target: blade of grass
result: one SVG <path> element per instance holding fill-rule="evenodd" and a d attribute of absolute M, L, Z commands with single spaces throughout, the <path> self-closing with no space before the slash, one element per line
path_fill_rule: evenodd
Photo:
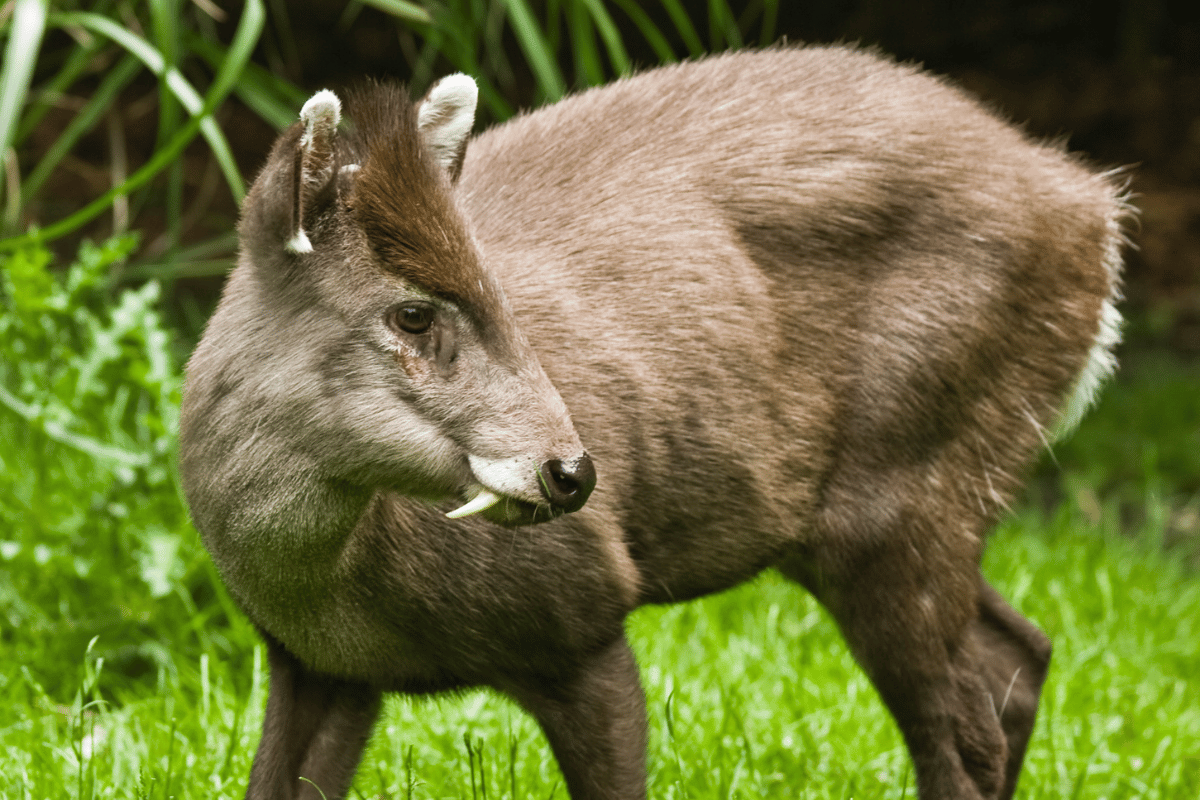
<path fill-rule="evenodd" d="M 6 154 L 13 141 L 20 115 L 26 101 L 47 21 L 47 4 L 41 0 L 17 0 L 9 28 L 9 39 L 5 50 L 3 66 L 0 72 L 0 156 Z M 5 227 L 10 230 L 16 227 L 19 204 L 9 202 L 8 207 L 11 211 L 6 213 Z"/>
<path fill-rule="evenodd" d="M 735 15 L 724 0 L 709 0 L 709 8 L 710 44 L 713 51 L 725 49 L 726 45 L 732 49 L 740 48 L 743 43 L 741 33 Z"/>
<path fill-rule="evenodd" d="M 93 59 L 103 46 L 102 42 L 93 38 L 89 41 L 73 47 L 64 64 L 52 78 L 34 92 L 21 121 L 15 141 L 20 144 L 33 131 L 61 93 L 74 83 L 88 68 Z M 91 9 L 94 13 L 107 14 L 112 4 L 111 0 L 99 0 Z"/>
<path fill-rule="evenodd" d="M 180 37 L 177 23 L 179 12 L 177 0 L 149 0 L 151 24 L 155 45 L 164 62 L 164 71 L 159 77 L 160 88 L 158 100 L 159 120 L 155 148 L 161 147 L 178 126 L 180 118 L 180 105 L 173 97 L 167 85 L 168 76 L 173 72 L 177 72 L 180 61 Z M 167 236 L 172 247 L 180 240 L 183 200 L 183 164 L 177 161 L 168 168 L 165 218 L 167 225 Z"/>
<path fill-rule="evenodd" d="M 476 79 L 481 97 L 490 112 L 496 120 L 505 120 L 514 115 L 515 109 L 491 81 L 484 76 L 480 76 Z"/>
<path fill-rule="evenodd" d="M 11 220 L 14 228 L 19 220 L 21 211 L 19 165 L 16 152 L 12 147 L 2 153 L 3 162 L 4 188 L 5 198 L 3 211 L 5 220 Z"/>
<path fill-rule="evenodd" d="M 553 54 L 549 49 L 545 38 L 525 0 L 504 0 L 516 38 L 538 82 L 539 87 L 545 99 L 552 102 L 561 99 L 565 93 L 565 82 Z"/>
<path fill-rule="evenodd" d="M 476 56 L 478 49 L 474 38 L 468 34 L 469 23 L 447 6 L 442 6 L 435 23 L 429 26 L 414 26 L 414 30 L 425 40 L 421 59 L 428 59 L 429 67 L 426 80 L 432 77 L 432 66 L 438 57 L 444 57 L 456 70 L 475 77 L 478 86 L 481 102 L 494 119 L 502 120 L 512 116 L 514 109 L 485 71 L 481 69 Z M 492 7 L 498 13 L 503 12 L 504 6 L 499 3 Z"/>
<path fill-rule="evenodd" d="M 558 53 L 561 43 L 559 18 L 563 11 L 563 0 L 548 0 L 545 4 L 545 18 L 542 28 L 547 38 L 549 48 L 551 52 Z M 565 0 L 569 5 L 573 0 Z"/>
<path fill-rule="evenodd" d="M 759 41 L 760 46 L 764 47 L 773 43 L 777 21 L 779 5 L 778 0 L 764 0 L 764 4 L 763 17 Z"/>
<path fill-rule="evenodd" d="M 622 9 L 638 29 L 651 47 L 660 61 L 666 63 L 672 63 L 678 60 L 672 48 L 664 35 L 654 24 L 648 15 L 635 0 L 614 0 L 615 4 Z"/>
<path fill-rule="evenodd" d="M 154 46 L 128 29 L 121 27 L 108 18 L 86 12 L 69 12 L 51 15 L 50 21 L 57 26 L 74 24 L 109 38 L 140 59 L 152 72 L 161 77 L 171 92 L 193 116 L 198 116 L 200 129 L 217 159 L 235 201 L 240 203 L 245 194 L 245 186 L 227 141 L 215 120 L 208 115 L 201 113 L 203 104 L 200 95 L 179 71 L 166 65 L 164 58 Z"/>
<path fill-rule="evenodd" d="M 263 30 L 265 17 L 262 0 L 248 0 L 229 49 L 229 58 L 217 72 L 199 113 L 192 116 L 184 127 L 177 131 L 165 148 L 155 152 L 151 159 L 123 184 L 113 188 L 94 201 L 65 219 L 36 232 L 0 240 L 0 253 L 31 243 L 50 241 L 73 231 L 104 211 L 116 196 L 126 194 L 142 186 L 180 155 L 187 145 L 201 129 L 204 120 L 211 120 L 211 114 L 229 94 L 248 60 Z"/>
<path fill-rule="evenodd" d="M 302 62 L 289 9 L 292 4 L 284 0 L 268 0 L 268 16 L 272 23 L 271 29 L 264 36 L 264 43 L 269 43 L 276 53 L 276 60 L 284 66 L 283 74 L 296 74 L 301 67 Z"/>
<path fill-rule="evenodd" d="M 743 4 L 740 14 L 735 16 L 736 23 L 741 31 L 748 31 L 763 11 L 763 4 L 762 0 L 749 0 Z"/>
<path fill-rule="evenodd" d="M 256 64 L 248 63 L 234 89 L 235 95 L 261 118 L 278 130 L 286 128 L 298 119 L 298 109 L 307 99 L 307 95 L 297 87 Z M 198 55 L 214 69 L 218 69 L 227 57 L 227 51 L 217 43 L 200 36 L 187 37 L 187 47 Z"/>
<path fill-rule="evenodd" d="M 125 128 L 122 122 L 120 108 L 112 108 L 106 115 L 107 130 L 110 147 L 110 183 L 115 184 L 123 183 L 128 176 L 128 163 Z M 128 196 L 117 196 L 112 204 L 113 216 L 112 229 L 115 234 L 122 234 L 128 230 L 130 218 Z"/>
<path fill-rule="evenodd" d="M 426 9 L 416 4 L 402 0 L 363 0 L 363 4 L 371 6 L 407 24 L 428 24 L 432 23 L 432 18 Z"/>
<path fill-rule="evenodd" d="M 93 128 L 110 108 L 122 89 L 137 75 L 141 68 L 141 63 L 134 55 L 126 54 L 109 72 L 86 103 L 57 138 L 29 175 L 22 186 L 21 197 L 23 206 L 31 200 L 55 168 L 80 139 Z"/>
<path fill-rule="evenodd" d="M 470 9 L 465 15 L 460 13 L 460 16 L 475 23 L 469 26 L 477 31 L 479 27 L 477 21 L 483 19 L 487 16 L 488 7 L 496 4 L 490 0 L 465 0 L 465 6 Z M 464 4 L 460 1 L 460 12 Z"/>
<path fill-rule="evenodd" d="M 409 83 L 414 91 L 421 93 L 430 85 L 433 65 L 430 55 L 436 55 L 427 39 L 418 46 L 417 39 L 419 32 L 415 26 L 399 33 L 401 44 L 401 49 L 404 54 L 410 77 Z"/>
<path fill-rule="evenodd" d="M 414 26 L 414 30 L 424 39 L 426 48 L 432 48 L 432 52 L 425 56 L 433 60 L 443 57 L 456 67 L 467 74 L 478 75 L 476 55 L 479 49 L 477 42 L 478 31 L 472 27 L 471 20 L 459 12 L 461 11 L 447 4 L 438 7 L 436 19 L 429 25 Z M 429 77 L 432 78 L 432 65 Z"/>
<path fill-rule="evenodd" d="M 705 52 L 699 37 L 686 12 L 678 0 L 661 0 L 661 4 L 665 8 L 690 55 L 694 57 L 699 57 Z"/>
<path fill-rule="evenodd" d="M 237 232 L 231 231 L 196 244 L 179 249 L 167 260 L 149 259 L 128 265 L 121 273 L 121 280 L 140 281 L 151 279 L 170 281 L 182 277 L 208 277 L 226 274 L 234 265 L 236 258 L 234 254 L 239 246 Z"/>
<path fill-rule="evenodd" d="M 573 2 L 568 5 L 567 13 L 572 52 L 574 57 L 577 86 L 594 86 L 604 82 L 604 74 L 595 40 L 591 19 L 583 3 Z"/>
<path fill-rule="evenodd" d="M 179 106 L 165 86 L 166 74 L 172 71 L 176 71 L 180 62 L 180 39 L 177 21 L 179 10 L 176 3 L 171 0 L 149 0 L 150 13 L 155 47 L 163 61 L 164 69 L 159 76 L 160 84 L 158 146 L 160 146 L 177 126 Z"/>
<path fill-rule="evenodd" d="M 102 42 L 94 39 L 89 45 L 74 47 L 63 66 L 45 83 L 31 92 L 31 97 L 18 128 L 14 143 L 19 144 L 33 131 L 52 106 L 54 101 L 84 73 L 90 62 L 102 50 Z"/>
<path fill-rule="evenodd" d="M 512 114 L 512 110 L 480 69 L 475 56 L 477 48 L 473 39 L 468 40 L 466 30 L 468 25 L 462 21 L 456 10 L 448 5 L 438 6 L 436 18 L 432 24 L 413 26 L 413 31 L 423 39 L 418 67 L 413 70 L 414 87 L 425 88 L 432 81 L 434 65 L 439 58 L 445 58 L 456 70 L 475 77 L 478 85 L 482 105 L 497 119 L 503 119 Z M 500 108 L 508 108 L 507 113 L 501 113 Z"/>
<path fill-rule="evenodd" d="M 600 0 L 581 0 L 582 4 L 586 7 L 601 38 L 604 42 L 611 63 L 618 74 L 625 75 L 629 73 L 630 69 L 629 58 L 616 25 Z"/>
<path fill-rule="evenodd" d="M 344 33 L 350 29 L 361 12 L 364 4 L 358 0 L 352 0 L 347 3 L 340 16 L 337 25 L 337 29 L 339 33 Z"/>
<path fill-rule="evenodd" d="M 484 46 L 482 52 L 484 71 L 490 74 L 493 81 L 499 86 L 504 86 L 512 90 L 516 84 L 516 77 L 507 54 L 509 49 L 504 46 L 505 27 L 507 15 L 507 7 L 502 3 L 490 1 L 487 5 L 483 33 Z M 557 53 L 557 46 L 549 46 L 549 53 Z"/>

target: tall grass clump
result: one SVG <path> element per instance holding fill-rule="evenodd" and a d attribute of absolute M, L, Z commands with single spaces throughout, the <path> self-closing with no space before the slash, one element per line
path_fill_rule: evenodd
<path fill-rule="evenodd" d="M 0 17 L 5 56 L 0 71 L 0 254 L 31 243 L 75 242 L 82 234 L 98 238 L 140 229 L 146 234 L 127 274 L 132 277 L 216 276 L 231 267 L 233 211 L 247 189 L 241 169 L 253 169 L 261 153 L 241 153 L 223 126 L 249 114 L 277 131 L 292 123 L 311 86 L 297 87 L 279 54 L 297 52 L 286 3 L 248 0 L 242 6 L 185 0 L 77 0 L 51 4 L 45 0 L 14 0 Z M 456 69 L 474 75 L 480 86 L 483 122 L 503 121 L 519 108 L 556 100 L 569 91 L 605 82 L 637 68 L 746 44 L 766 44 L 774 40 L 778 0 L 757 0 L 736 11 L 726 0 L 710 0 L 700 13 L 677 0 L 642 3 L 624 0 L 447 0 L 419 4 L 403 0 L 356 0 L 346 4 L 335 36 L 346 31 L 367 6 L 385 13 L 409 70 L 396 76 L 422 92 L 436 76 Z M 146 129 L 146 102 L 152 105 L 153 140 L 149 147 L 129 119 Z M 236 28 L 226 42 L 228 22 L 235 18 Z"/>
<path fill-rule="evenodd" d="M 103 214 L 112 216 L 107 232 L 119 234 L 138 227 L 140 216 L 151 208 L 165 220 L 165 229 L 153 245 L 160 253 L 178 249 L 187 227 L 202 210 L 188 207 L 181 154 L 197 136 L 205 141 L 218 174 L 235 201 L 241 201 L 246 187 L 228 140 L 214 116 L 232 91 L 261 114 L 281 122 L 293 97 L 286 85 L 248 63 L 264 28 L 266 14 L 262 0 L 247 0 L 231 42 L 224 46 L 216 35 L 216 22 L 226 14 L 216 4 L 161 0 L 127 4 L 101 0 L 88 4 L 67 2 L 51 5 L 44 0 L 16 0 L 2 26 L 6 41 L 0 80 L 0 152 L 3 156 L 4 198 L 0 252 L 11 252 L 28 244 L 47 243 L 73 234 Z M 90 197 L 74 198 L 72 207 L 44 194 L 50 180 L 86 136 L 103 125 L 108 135 L 108 187 Z M 123 122 L 129 91 L 151 80 L 156 86 L 157 126 L 153 150 L 143 164 L 130 164 L 130 132 Z M 45 124 L 54 109 L 71 111 L 69 121 L 59 127 Z M 203 75 L 204 84 L 197 87 L 196 75 Z"/>
<path fill-rule="evenodd" d="M 779 8 L 778 0 L 757 0 L 744 4 L 738 13 L 726 0 L 710 0 L 700 14 L 678 0 L 659 0 L 649 3 L 632 0 L 446 0 L 429 4 L 429 21 L 397 16 L 400 38 L 414 86 L 422 90 L 439 72 L 452 68 L 475 76 L 479 85 L 483 119 L 495 121 L 511 116 L 519 104 L 535 105 L 560 99 L 567 91 L 597 85 L 629 73 L 632 69 L 752 44 L 767 45 L 774 41 Z"/>

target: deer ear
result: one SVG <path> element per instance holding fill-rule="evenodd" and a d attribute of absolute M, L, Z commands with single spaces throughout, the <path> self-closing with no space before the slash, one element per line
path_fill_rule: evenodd
<path fill-rule="evenodd" d="M 453 183 L 458 179 L 464 159 L 467 139 L 473 126 L 478 93 L 475 81 L 465 74 L 457 73 L 443 78 L 433 85 L 420 103 L 418 111 L 418 127 L 426 143 L 432 151 L 437 161 Z"/>
<path fill-rule="evenodd" d="M 341 105 L 337 96 L 329 90 L 321 90 L 312 96 L 301 109 L 300 118 L 304 125 L 304 130 L 295 151 L 292 170 L 292 203 L 291 236 L 285 248 L 294 253 L 311 253 L 313 248 L 305 229 L 306 220 L 311 216 L 319 194 L 335 174 L 335 159 L 334 141 L 341 114 Z"/>

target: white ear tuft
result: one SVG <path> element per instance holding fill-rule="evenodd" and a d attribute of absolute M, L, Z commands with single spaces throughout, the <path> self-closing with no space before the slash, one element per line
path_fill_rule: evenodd
<path fill-rule="evenodd" d="M 442 168 L 448 173 L 452 181 L 456 180 L 461 169 L 467 139 L 474 124 L 474 116 L 478 98 L 478 89 L 474 80 L 465 74 L 457 73 L 442 79 L 433 85 L 420 105 L 418 113 L 418 127 Z"/>
<path fill-rule="evenodd" d="M 314 134 L 331 137 L 340 121 L 341 113 L 341 104 L 339 99 L 331 90 L 319 90 L 303 106 L 299 115 L 305 126 L 305 133 L 300 145 L 307 148 L 312 141 Z"/>
<path fill-rule="evenodd" d="M 297 232 L 293 238 L 286 243 L 285 248 L 288 252 L 298 254 L 310 253 L 313 252 L 313 247 L 305 231 L 301 228 Z"/>

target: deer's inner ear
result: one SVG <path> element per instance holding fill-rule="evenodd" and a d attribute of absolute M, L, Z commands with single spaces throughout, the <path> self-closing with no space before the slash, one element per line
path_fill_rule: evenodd
<path fill-rule="evenodd" d="M 437 162 L 452 183 L 456 182 L 461 172 L 468 137 L 473 126 L 478 94 L 478 89 L 473 79 L 466 75 L 458 73 L 446 77 L 434 84 L 418 107 L 418 128 L 427 146 L 431 149 Z"/>
<path fill-rule="evenodd" d="M 285 249 L 297 254 L 311 252 L 313 248 L 305 224 L 315 217 L 317 208 L 325 196 L 325 192 L 336 172 L 336 159 L 334 142 L 341 115 L 341 105 L 337 96 L 329 90 L 322 90 L 313 95 L 303 106 L 300 117 L 305 129 L 295 149 L 292 172 L 292 208 L 290 236 Z"/>

